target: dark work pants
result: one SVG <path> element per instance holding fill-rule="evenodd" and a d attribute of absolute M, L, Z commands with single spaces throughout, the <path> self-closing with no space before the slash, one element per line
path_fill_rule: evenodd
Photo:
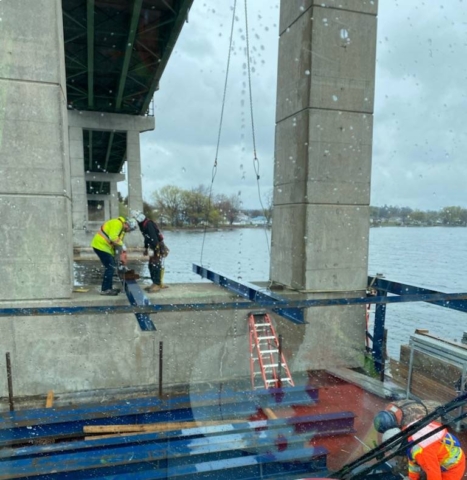
<path fill-rule="evenodd" d="M 111 290 L 113 285 L 113 278 L 115 267 L 115 263 L 114 256 L 109 253 L 93 248 L 93 249 L 98 256 L 105 269 L 104 275 L 102 283 L 102 288 L 101 286 L 102 291 Z"/>
<path fill-rule="evenodd" d="M 156 256 L 152 256 L 154 257 L 150 257 L 148 266 L 152 282 L 157 285 L 161 286 L 161 273 L 162 265 L 161 258 Z"/>

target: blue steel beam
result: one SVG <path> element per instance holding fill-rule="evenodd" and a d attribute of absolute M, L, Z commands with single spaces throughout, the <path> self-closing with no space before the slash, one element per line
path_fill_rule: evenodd
<path fill-rule="evenodd" d="M 23 316 L 62 316 L 87 315 L 144 313 L 149 314 L 174 312 L 197 311 L 246 310 L 261 307 L 276 311 L 317 307 L 382 304 L 391 304 L 415 302 L 426 302 L 462 311 L 467 312 L 467 293 L 436 293 L 434 294 L 427 294 L 405 295 L 389 297 L 385 295 L 379 296 L 367 296 L 347 298 L 302 300 L 278 301 L 272 301 L 258 300 L 253 302 L 194 303 L 172 304 L 152 304 L 140 306 L 108 305 L 92 306 L 55 307 L 7 308 L 0 308 L 0 317 Z"/>
<path fill-rule="evenodd" d="M 157 453 L 153 456 L 152 452 L 143 448 L 134 448 L 127 452 L 123 452 L 119 460 L 126 462 L 114 467 L 105 465 L 108 461 L 107 457 L 102 458 L 99 468 L 86 468 L 86 478 L 103 479 L 152 479 L 183 478 L 183 480 L 214 478 L 232 479 L 289 478 L 291 474 L 319 471 L 323 473 L 326 468 L 326 456 L 329 452 L 323 447 L 293 448 L 272 453 L 268 452 L 256 454 L 252 452 L 249 456 L 243 450 L 226 452 L 226 456 L 223 460 L 221 455 L 217 454 L 210 460 L 203 460 L 197 463 L 187 462 L 178 465 L 169 458 L 157 461 Z M 5 476 L 1 475 L 0 479 L 25 478 L 23 472 L 32 473 L 36 479 L 56 479 L 83 478 L 81 466 L 86 464 L 86 457 L 76 459 L 72 458 L 63 458 L 59 463 L 46 457 L 42 459 L 35 459 L 39 467 L 48 463 L 50 473 L 40 474 L 44 469 L 34 470 L 34 466 L 24 462 L 15 462 L 11 467 L 11 471 Z M 140 461 L 135 468 L 131 469 L 128 460 L 133 462 Z M 112 463 L 118 458 L 111 458 Z"/>
<path fill-rule="evenodd" d="M 151 305 L 150 301 L 145 295 L 138 284 L 135 280 L 121 280 L 124 286 L 125 292 L 129 301 L 132 306 L 146 306 Z M 135 313 L 136 318 L 142 331 L 156 331 L 156 328 L 150 317 L 148 313 Z"/>
<path fill-rule="evenodd" d="M 395 286 L 401 286 L 400 294 L 393 296 L 382 295 L 345 298 L 301 300 L 288 300 L 273 293 L 276 300 L 264 293 L 263 289 L 250 284 L 242 295 L 255 298 L 250 302 L 195 303 L 172 304 L 160 305 L 154 304 L 127 306 L 119 305 L 111 306 L 107 305 L 95 306 L 54 307 L 10 308 L 0 308 L 0 317 L 25 316 L 62 316 L 87 315 L 118 314 L 151 314 L 169 312 L 200 311 L 245 310 L 261 307 L 272 310 L 283 316 L 283 312 L 288 312 L 315 307 L 356 305 L 385 304 L 416 302 L 426 302 L 460 311 L 467 312 L 467 293 L 443 293 L 412 286 L 389 282 Z M 408 294 L 404 291 L 412 289 L 420 293 Z M 373 288 L 384 291 L 384 288 L 379 288 L 379 283 L 375 283 Z M 299 323 L 298 318 L 292 315 L 295 323 Z M 210 275 L 211 279 L 216 276 Z M 289 314 L 286 318 L 291 319 Z"/>
<path fill-rule="evenodd" d="M 281 444 L 290 449 L 300 448 L 314 437 L 313 432 L 297 434 L 292 426 L 270 430 L 266 429 L 256 430 L 256 428 L 232 434 L 229 428 L 233 426 L 226 423 L 224 435 L 204 436 L 186 439 L 174 438 L 161 441 L 155 434 L 139 435 L 139 441 L 135 442 L 132 436 L 119 438 L 119 443 L 97 445 L 93 441 L 90 449 L 86 442 L 76 442 L 84 446 L 84 450 L 76 447 L 72 450 L 62 450 L 58 448 L 53 451 L 47 451 L 47 455 L 31 452 L 37 447 L 21 447 L 22 456 L 3 456 L 0 460 L 0 479 L 24 477 L 51 473 L 78 472 L 91 479 L 95 475 L 86 475 L 90 469 L 111 469 L 115 474 L 123 468 L 133 470 L 149 468 L 140 463 L 153 462 L 162 466 L 201 462 L 241 455 L 241 452 L 248 454 L 257 454 L 282 449 Z"/>
<path fill-rule="evenodd" d="M 116 437 L 80 440 L 51 444 L 27 446 L 0 449 L 0 459 L 11 459 L 48 454 L 81 451 L 85 455 L 87 450 L 94 450 L 98 448 L 110 448 L 123 443 L 128 446 L 137 446 L 144 443 L 168 441 L 202 437 L 219 437 L 226 434 L 239 434 L 248 431 L 274 431 L 276 435 L 288 435 L 292 436 L 303 433 L 312 434 L 314 438 L 325 436 L 355 433 L 354 426 L 355 413 L 349 412 L 335 412 L 326 414 L 312 415 L 305 415 L 267 420 L 256 420 L 230 424 L 224 423 L 208 426 L 199 426 L 195 423 L 193 427 L 163 432 L 132 434 L 124 438 L 120 436 Z"/>
<path fill-rule="evenodd" d="M 272 408 L 295 405 L 313 405 L 318 399 L 318 389 L 307 387 L 292 387 L 285 389 L 270 389 L 251 392 L 239 392 L 223 391 L 221 398 L 218 392 L 208 394 L 185 396 L 165 401 L 154 398 L 131 399 L 108 405 L 102 405 L 69 409 L 54 408 L 9 412 L 5 412 L 0 415 L 0 447 L 37 440 L 43 438 L 58 437 L 62 438 L 83 436 L 83 427 L 90 425 L 103 425 L 140 424 L 173 421 L 208 420 L 216 418 L 237 418 L 243 415 L 244 418 L 257 413 L 259 409 L 268 407 Z"/>
<path fill-rule="evenodd" d="M 192 264 L 193 272 L 229 290 L 262 306 L 270 306 L 272 311 L 296 324 L 303 324 L 307 323 L 304 319 L 303 309 L 299 308 L 287 308 L 288 300 L 276 294 L 265 288 L 261 288 L 256 285 L 246 282 L 239 282 L 230 278 L 218 272 L 216 272 L 196 264 Z M 273 303 L 280 303 L 284 305 L 283 307 L 273 307 Z"/>
<path fill-rule="evenodd" d="M 376 290 L 404 297 L 408 297 L 418 296 L 421 300 L 435 305 L 460 311 L 467 312 L 467 294 L 450 294 L 415 286 L 392 281 L 379 277 L 368 277 L 369 285 Z M 381 303 L 390 303 L 389 301 Z"/>
<path fill-rule="evenodd" d="M 375 310 L 375 317 L 372 344 L 372 354 L 374 361 L 376 372 L 380 374 L 381 380 L 384 380 L 385 362 L 385 328 L 386 308 L 386 304 L 377 304 Z M 378 290 L 377 295 L 387 296 L 388 293 Z"/>
<path fill-rule="evenodd" d="M 462 294 L 445 294 L 438 291 L 392 281 L 377 276 L 375 277 L 368 277 L 368 286 L 376 292 L 375 298 L 387 298 L 387 301 L 376 303 L 374 329 L 372 347 L 372 354 L 376 371 L 383 379 L 385 367 L 385 326 L 386 308 L 388 303 L 395 303 L 392 299 L 408 300 L 414 297 L 426 302 L 442 307 L 460 311 L 467 312 L 467 302 Z M 397 295 L 396 297 L 388 297 L 388 294 Z"/>

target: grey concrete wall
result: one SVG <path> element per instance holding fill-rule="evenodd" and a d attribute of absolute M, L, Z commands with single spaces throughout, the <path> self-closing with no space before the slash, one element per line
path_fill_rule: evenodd
<path fill-rule="evenodd" d="M 72 197 L 72 215 L 73 237 L 74 239 L 81 234 L 87 227 L 88 217 L 86 184 L 84 164 L 84 140 L 82 127 L 69 127 L 69 141 L 70 155 L 71 175 Z"/>
<path fill-rule="evenodd" d="M 142 332 L 134 315 L 120 315 L 0 318 L 0 352 L 10 352 L 12 364 L 14 395 L 42 395 L 53 389 L 55 393 L 104 388 L 118 388 L 130 386 L 159 385 L 159 342 L 163 341 L 163 376 L 164 386 L 213 382 L 224 382 L 249 377 L 249 342 L 246 312 L 213 311 L 209 312 L 188 312 L 153 315 L 153 320 L 157 328 L 157 332 Z M 157 301 L 166 304 L 189 302 L 231 302 L 235 297 L 218 286 L 207 284 L 177 284 L 157 295 Z M 111 299 L 99 296 L 97 287 L 87 294 L 77 294 L 68 302 L 60 301 L 57 305 L 129 305 L 124 295 Z M 6 374 L 0 384 L 0 396 L 7 396 Z M 24 303 L 25 307 L 49 306 L 48 302 Z M 0 371 L 5 372 L 5 356 L 0 354 Z M 11 304 L 0 301 L 0 308 L 7 308 Z"/>
<path fill-rule="evenodd" d="M 69 125 L 72 127 L 79 127 L 90 130 L 113 131 L 131 131 L 144 132 L 154 130 L 155 126 L 155 118 L 150 116 L 139 116 L 98 112 L 89 112 L 85 111 L 69 110 L 68 113 Z"/>
<path fill-rule="evenodd" d="M 66 104 L 66 91 L 61 0 L 18 0 L 1 2 L 0 55 L 0 169 L 0 235 L 3 251 L 3 264 L 0 298 L 15 300 L 42 298 L 65 298 L 70 296 L 72 285 L 71 263 L 72 259 L 71 193 Z"/>
<path fill-rule="evenodd" d="M 274 202 L 270 280 L 307 293 L 309 298 L 352 296 L 365 293 L 368 265 L 369 217 L 376 41 L 377 2 L 362 0 L 332 1 L 313 1 L 283 0 L 281 4 L 274 186 Z M 334 308 L 308 310 L 307 318 L 310 323 L 304 330 L 304 340 L 294 357 L 298 369 L 317 363 L 359 365 L 364 356 L 357 353 L 363 350 L 365 314 L 364 308 Z M 335 341 L 335 350 L 330 350 L 322 346 L 321 334 Z"/>
<path fill-rule="evenodd" d="M 249 385 L 250 365 L 248 322 L 248 310 L 232 311 L 213 311 L 152 314 L 157 332 L 142 332 L 134 315 L 116 315 L 25 317 L 0 318 L 0 352 L 10 352 L 12 367 L 14 392 L 16 396 L 44 395 L 52 389 L 56 394 L 88 390 L 151 386 L 157 386 L 159 382 L 159 342 L 163 342 L 163 388 L 183 385 L 220 384 L 241 380 Z M 284 353 L 293 377 L 300 383 L 306 370 L 363 363 L 363 353 L 360 347 L 365 339 L 360 320 L 364 306 L 310 309 L 309 325 L 297 325 L 277 315 L 271 315 L 277 334 L 282 336 Z M 239 301 L 238 297 L 213 284 L 171 284 L 169 289 L 149 296 L 152 303 L 165 304 L 202 303 L 225 303 Z M 98 296 L 99 286 L 86 293 L 74 293 L 72 299 L 54 302 L 58 306 L 86 306 L 129 305 L 125 297 L 109 298 Z M 7 378 L 0 376 L 0 397 L 7 397 Z M 26 302 L 23 307 L 48 307 L 50 302 Z M 5 355 L 0 355 L 0 371 L 5 372 Z M 0 309 L 12 306 L 10 302 L 0 302 Z M 291 298 L 298 298 L 296 294 L 289 291 Z M 332 349 L 337 343 L 341 349 Z"/>

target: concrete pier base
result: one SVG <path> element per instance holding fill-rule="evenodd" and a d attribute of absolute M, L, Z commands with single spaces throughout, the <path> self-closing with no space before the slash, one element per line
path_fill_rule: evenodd
<path fill-rule="evenodd" d="M 15 395 L 44 395 L 50 390 L 62 392 L 157 385 L 159 380 L 159 342 L 163 342 L 163 378 L 165 386 L 218 381 L 229 381 L 249 376 L 249 341 L 246 311 L 207 311 L 157 314 L 150 316 L 157 328 L 157 332 L 142 332 L 134 315 L 110 315 L 30 317 L 16 317 L 0 318 L 0 352 L 10 352 L 12 365 L 14 391 Z M 237 297 L 215 285 L 207 284 L 175 284 L 156 294 L 148 294 L 152 303 L 170 304 L 179 303 L 202 303 L 233 302 Z M 118 297 L 104 297 L 99 295 L 99 286 L 94 286 L 86 293 L 73 293 L 71 300 L 54 302 L 54 306 L 129 305 L 128 300 L 122 292 Z M 0 302 L 0 308 L 21 307 L 50 307 L 50 301 L 30 302 Z M 0 396 L 7 396 L 6 372 L 4 381 L 0 383 Z M 0 372 L 5 372 L 5 355 L 0 357 Z"/>
<path fill-rule="evenodd" d="M 249 389 L 250 359 L 248 321 L 249 310 L 217 310 L 159 313 L 150 316 L 158 331 L 142 332 L 134 314 L 21 317 L 0 317 L 0 352 L 10 352 L 12 365 L 14 394 L 18 396 L 41 396 L 52 390 L 58 394 L 100 389 L 153 388 L 159 384 L 159 342 L 163 342 L 163 390 L 180 387 L 196 389 L 198 385 L 215 385 L 242 382 Z M 283 351 L 294 379 L 306 379 L 307 372 L 312 369 L 353 365 L 359 363 L 365 333 L 360 330 L 361 307 L 310 308 L 307 313 L 308 325 L 297 325 L 277 315 L 272 315 L 277 335 L 281 335 Z M 245 300 L 216 285 L 208 283 L 170 284 L 169 288 L 147 295 L 151 303 L 167 305 L 190 303 L 226 303 Z M 99 286 L 86 286 L 84 293 L 74 292 L 71 299 L 54 302 L 53 306 L 80 306 L 129 305 L 128 299 L 122 293 L 117 297 L 99 296 Z M 0 302 L 0 308 L 23 307 L 27 308 L 52 306 L 48 301 L 29 302 Z M 306 297 L 291 291 L 283 291 L 282 295 L 294 300 Z M 7 397 L 6 372 L 5 381 L 0 383 L 0 397 Z M 0 356 L 0 372 L 5 372 L 5 356 Z M 263 310 L 253 304 L 251 310 Z"/>

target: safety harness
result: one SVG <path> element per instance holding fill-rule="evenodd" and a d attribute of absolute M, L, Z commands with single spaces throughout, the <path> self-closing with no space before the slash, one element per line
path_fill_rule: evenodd
<path fill-rule="evenodd" d="M 105 226 L 107 222 L 101 226 L 99 231 L 98 232 L 107 242 L 111 247 L 113 244 L 113 243 L 108 235 L 104 230 L 104 226 Z M 122 227 L 118 235 L 119 238 L 124 229 L 124 223 L 121 218 L 122 217 L 118 217 L 117 220 L 121 221 Z"/>

